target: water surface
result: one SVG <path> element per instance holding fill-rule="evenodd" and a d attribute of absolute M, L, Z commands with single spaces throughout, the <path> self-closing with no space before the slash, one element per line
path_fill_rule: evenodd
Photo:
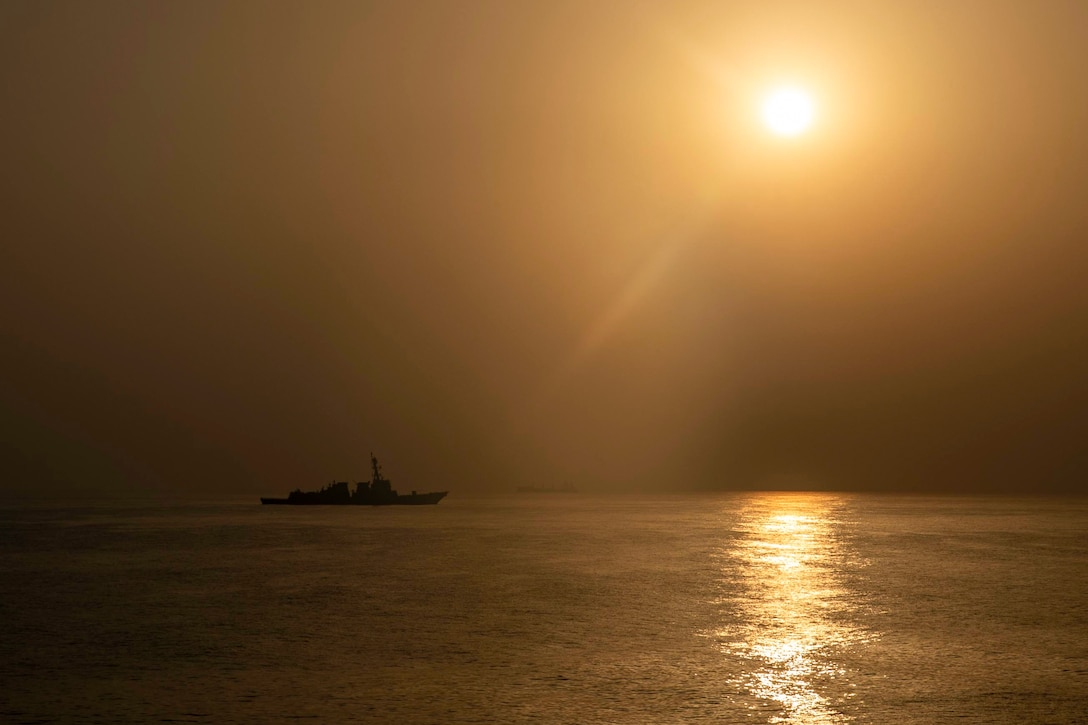
<path fill-rule="evenodd" d="M 326 722 L 487 723 L 1062 723 L 1083 722 L 1088 705 L 1088 505 L 1085 500 L 927 498 L 799 494 L 608 498 L 535 495 L 494 499 L 449 498 L 436 507 L 266 507 L 245 503 L 172 506 L 25 506 L 0 508 L 0 722 L 269 722 L 304 719 Z"/>

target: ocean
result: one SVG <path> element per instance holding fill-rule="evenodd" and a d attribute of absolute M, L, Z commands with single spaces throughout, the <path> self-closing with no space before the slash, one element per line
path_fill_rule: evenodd
<path fill-rule="evenodd" d="M 821 494 L 743 494 L 603 497 L 573 494 L 471 498 L 453 493 L 437 507 L 263 507 L 253 501 L 164 506 L 122 502 L 90 506 L 28 505 L 0 507 L 0 723 L 232 723 L 236 722 L 421 723 L 1088 723 L 1088 499 L 964 498 Z"/>

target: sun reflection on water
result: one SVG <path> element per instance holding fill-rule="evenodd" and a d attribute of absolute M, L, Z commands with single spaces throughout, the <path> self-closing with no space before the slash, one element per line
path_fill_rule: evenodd
<path fill-rule="evenodd" d="M 851 722 L 843 707 L 854 697 L 848 664 L 849 653 L 873 637 L 858 621 L 861 603 L 850 589 L 845 574 L 861 565 L 851 555 L 836 513 L 843 501 L 833 496 L 767 495 L 752 499 L 741 515 L 736 536 L 717 555 L 721 560 L 721 598 L 722 626 L 715 634 L 724 654 L 737 660 L 732 670 L 739 673 L 732 683 L 750 708 L 764 710 L 772 722 L 826 724 Z"/>

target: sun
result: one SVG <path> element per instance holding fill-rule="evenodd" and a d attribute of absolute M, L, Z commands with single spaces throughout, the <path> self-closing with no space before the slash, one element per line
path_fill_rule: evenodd
<path fill-rule="evenodd" d="M 781 136 L 792 137 L 800 135 L 810 127 L 815 117 L 815 105 L 811 96 L 802 89 L 795 87 L 781 87 L 773 90 L 765 96 L 762 106 L 762 118 L 767 127 L 774 133 Z"/>

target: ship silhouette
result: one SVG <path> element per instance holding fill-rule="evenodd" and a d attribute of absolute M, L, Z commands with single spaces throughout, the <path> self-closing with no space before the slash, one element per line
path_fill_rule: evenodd
<path fill-rule="evenodd" d="M 578 493 L 577 489 L 570 482 L 565 484 L 556 486 L 546 486 L 524 485 L 517 487 L 517 492 L 522 493 L 545 493 L 549 494 L 570 493 Z"/>
<path fill-rule="evenodd" d="M 430 505 L 436 504 L 447 495 L 447 491 L 437 492 L 401 494 L 391 488 L 391 483 L 382 473 L 377 458 L 371 453 L 372 477 L 370 481 L 358 482 L 354 491 L 350 490 L 347 481 L 333 482 L 318 491 L 304 491 L 297 489 L 284 498 L 261 498 L 261 503 L 267 505 Z"/>

